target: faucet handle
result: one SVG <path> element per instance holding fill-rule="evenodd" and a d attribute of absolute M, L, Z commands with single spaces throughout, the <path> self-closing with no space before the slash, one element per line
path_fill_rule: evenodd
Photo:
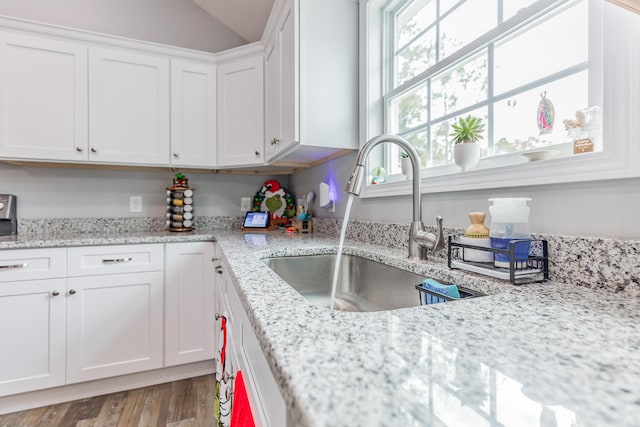
<path fill-rule="evenodd" d="M 445 246 L 445 240 L 443 226 L 443 220 L 442 216 L 438 215 L 436 217 L 436 239 L 433 246 L 433 250 L 435 251 L 443 249 Z"/>

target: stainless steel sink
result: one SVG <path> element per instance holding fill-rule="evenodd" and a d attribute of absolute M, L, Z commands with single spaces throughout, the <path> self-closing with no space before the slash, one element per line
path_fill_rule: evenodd
<path fill-rule="evenodd" d="M 426 277 L 360 257 L 349 255 L 342 255 L 340 273 L 336 294 L 336 310 L 363 312 L 389 310 L 420 305 L 420 296 L 414 285 L 421 283 Z M 329 308 L 332 282 L 336 255 L 311 255 L 302 256 L 270 258 L 263 260 L 269 267 L 293 288 L 314 305 Z"/>

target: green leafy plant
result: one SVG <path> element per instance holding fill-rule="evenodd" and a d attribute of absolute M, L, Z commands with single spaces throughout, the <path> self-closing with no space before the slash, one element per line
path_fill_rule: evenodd
<path fill-rule="evenodd" d="M 449 136 L 453 138 L 454 144 L 467 143 L 473 143 L 483 138 L 482 133 L 484 130 L 484 125 L 481 118 L 470 116 L 459 118 L 457 122 L 452 124 L 451 126 L 453 130 Z"/>
<path fill-rule="evenodd" d="M 185 178 L 185 175 L 179 172 L 177 174 L 176 172 L 175 178 L 177 179 L 181 179 Z"/>

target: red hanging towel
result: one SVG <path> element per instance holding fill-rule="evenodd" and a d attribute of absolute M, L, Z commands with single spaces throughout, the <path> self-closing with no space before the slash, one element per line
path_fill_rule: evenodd
<path fill-rule="evenodd" d="M 222 347 L 220 353 L 220 359 L 222 366 L 222 374 L 224 377 L 224 373 L 226 358 L 226 351 L 227 337 L 226 320 L 226 316 L 222 316 L 221 319 L 221 329 L 223 333 L 223 342 Z"/>
<path fill-rule="evenodd" d="M 234 386 L 234 394 L 231 418 L 231 427 L 255 427 L 250 405 L 247 394 L 242 374 L 242 371 L 238 370 L 235 377 Z"/>

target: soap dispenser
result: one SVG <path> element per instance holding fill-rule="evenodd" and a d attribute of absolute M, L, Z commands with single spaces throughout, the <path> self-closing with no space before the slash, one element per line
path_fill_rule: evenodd
<path fill-rule="evenodd" d="M 490 248 L 490 230 L 484 223 L 486 216 L 485 212 L 472 212 L 468 214 L 471 224 L 471 225 L 465 229 L 464 236 L 459 236 L 459 243 L 488 248 Z M 475 249 L 464 248 L 462 257 L 464 261 L 490 263 L 494 261 L 493 252 Z"/>
<path fill-rule="evenodd" d="M 494 204 L 489 207 L 491 215 L 490 237 L 491 247 L 497 249 L 508 250 L 512 240 L 522 240 L 524 241 L 515 243 L 515 262 L 527 261 L 530 249 L 530 241 L 529 218 L 530 208 L 526 203 L 532 200 L 529 198 L 492 198 L 488 200 Z M 510 264 L 509 255 L 496 252 L 494 264 L 496 267 L 509 268 Z"/>

